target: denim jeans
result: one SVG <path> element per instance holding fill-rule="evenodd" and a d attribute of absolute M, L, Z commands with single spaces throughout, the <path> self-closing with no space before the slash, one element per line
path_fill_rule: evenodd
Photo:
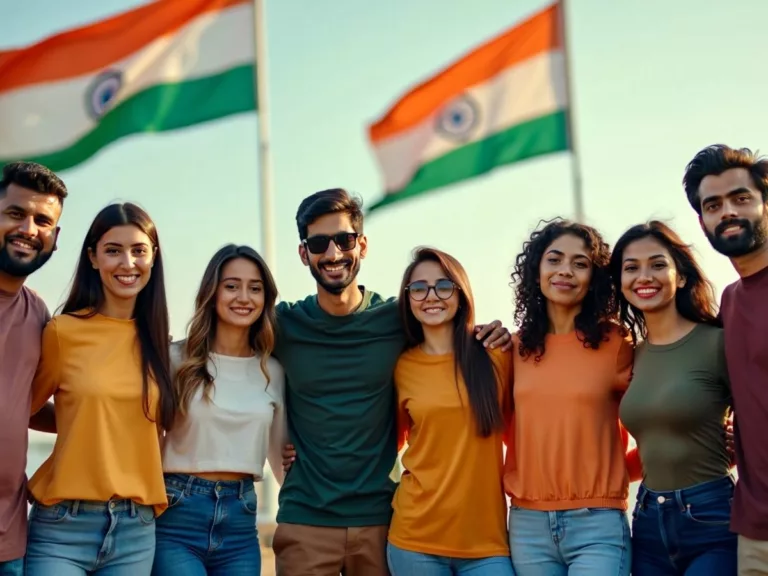
<path fill-rule="evenodd" d="M 49 506 L 33 503 L 29 516 L 28 540 L 26 558 L 26 576 L 116 576 L 150 576 L 155 547 L 155 515 L 152 507 L 139 505 L 129 500 L 112 500 L 108 502 L 96 502 L 75 500 L 62 502 Z"/>
<path fill-rule="evenodd" d="M 560 511 L 538 511 L 512 506 L 509 517 L 509 532 L 511 555 L 517 576 L 629 576 L 631 564 L 631 540 L 628 520 L 623 510 L 600 508 L 588 508 Z"/>
<path fill-rule="evenodd" d="M 0 576 L 24 576 L 25 572 L 25 560 L 23 557 L 18 559 L 2 562 L 0 562 Z"/>
<path fill-rule="evenodd" d="M 516 576 L 509 556 L 502 556 L 472 559 L 460 558 L 432 555 L 404 550 L 388 543 L 387 548 L 387 562 L 392 576 Z"/>
<path fill-rule="evenodd" d="M 170 506 L 157 520 L 155 560 L 151 576 L 215 576 L 253 576 L 261 573 L 261 559 L 256 522 L 257 502 L 252 479 L 216 482 L 185 474 L 166 474 L 165 483 Z"/>
<path fill-rule="evenodd" d="M 633 515 L 633 576 L 735 576 L 737 572 L 737 535 L 729 530 L 734 483 L 732 477 L 728 476 L 723 478 L 676 491 L 654 492 L 641 485 L 638 492 L 637 502 Z"/>

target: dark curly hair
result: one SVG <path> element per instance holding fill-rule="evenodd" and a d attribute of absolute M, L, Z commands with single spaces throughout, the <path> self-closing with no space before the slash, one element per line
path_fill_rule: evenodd
<path fill-rule="evenodd" d="M 515 308 L 514 319 L 518 327 L 519 355 L 526 360 L 533 353 L 535 362 L 539 362 L 545 352 L 545 339 L 550 327 L 546 302 L 539 283 L 541 260 L 547 248 L 559 237 L 568 234 L 581 238 L 584 242 L 593 265 L 589 290 L 583 302 L 581 310 L 575 318 L 575 325 L 579 338 L 587 348 L 598 349 L 601 342 L 607 341 L 609 332 L 617 326 L 617 316 L 618 308 L 615 293 L 609 272 L 610 248 L 597 230 L 589 226 L 558 218 L 550 221 L 540 221 L 539 225 L 546 224 L 543 228 L 535 230 L 524 244 L 522 252 L 517 255 L 511 279 L 515 290 Z"/>
<path fill-rule="evenodd" d="M 635 344 L 641 339 L 647 339 L 647 328 L 643 312 L 633 307 L 623 295 L 621 289 L 621 277 L 624 266 L 623 259 L 624 253 L 628 246 L 634 242 L 649 237 L 654 239 L 667 249 L 680 276 L 685 279 L 685 285 L 675 292 L 675 305 L 678 312 L 682 317 L 692 322 L 722 327 L 722 323 L 718 316 L 715 292 L 713 286 L 697 262 L 690 246 L 683 241 L 678 234 L 663 222 L 652 220 L 647 223 L 635 225 L 627 230 L 619 239 L 614 248 L 610 264 L 610 270 L 614 283 L 617 288 L 621 323 L 630 333 Z"/>

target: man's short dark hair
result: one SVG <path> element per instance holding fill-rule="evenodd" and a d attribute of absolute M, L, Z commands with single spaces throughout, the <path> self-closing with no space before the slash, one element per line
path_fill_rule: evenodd
<path fill-rule="evenodd" d="M 7 164 L 3 167 L 2 176 L 0 180 L 0 197 L 5 195 L 9 186 L 13 184 L 23 188 L 46 194 L 56 195 L 62 204 L 68 193 L 65 183 L 52 171 L 39 163 L 18 161 Z"/>
<path fill-rule="evenodd" d="M 762 194 L 763 202 L 768 201 L 768 158 L 759 155 L 758 151 L 754 152 L 748 148 L 735 149 L 723 144 L 716 144 L 707 147 L 698 152 L 686 167 L 683 179 L 683 185 L 689 202 L 696 212 L 701 215 L 701 202 L 699 196 L 699 189 L 704 178 L 711 175 L 717 176 L 730 169 L 743 168 L 749 172 L 754 185 Z"/>
<path fill-rule="evenodd" d="M 308 226 L 324 215 L 336 213 L 348 213 L 354 232 L 363 233 L 363 217 L 362 200 L 349 194 L 345 189 L 335 188 L 317 192 L 304 199 L 297 210 L 296 219 L 300 240 L 307 239 Z"/>

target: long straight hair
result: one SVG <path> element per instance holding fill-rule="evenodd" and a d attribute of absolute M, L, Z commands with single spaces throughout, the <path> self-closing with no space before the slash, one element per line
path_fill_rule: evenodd
<path fill-rule="evenodd" d="M 610 260 L 610 271 L 617 294 L 620 318 L 623 326 L 629 330 L 635 343 L 641 338 L 646 339 L 648 334 L 645 317 L 642 311 L 632 306 L 622 293 L 621 284 L 624 251 L 632 243 L 645 238 L 653 238 L 668 250 L 679 275 L 685 279 L 683 288 L 677 288 L 675 295 L 675 306 L 678 313 L 684 318 L 692 322 L 722 327 L 722 323 L 718 317 L 715 290 L 696 260 L 692 250 L 673 229 L 660 221 L 652 220 L 647 223 L 636 225 L 630 228 L 620 237 L 615 246 Z"/>
<path fill-rule="evenodd" d="M 260 354 L 260 367 L 268 382 L 270 378 L 266 363 L 274 348 L 276 319 L 275 305 L 278 294 L 276 284 L 270 270 L 261 256 L 252 247 L 229 244 L 217 251 L 207 265 L 195 301 L 195 310 L 189 325 L 187 338 L 183 345 L 184 353 L 184 360 L 179 368 L 174 381 L 176 403 L 181 414 L 185 414 L 192 398 L 201 385 L 203 389 L 203 396 L 209 400 L 214 380 L 208 369 L 208 362 L 216 335 L 218 320 L 216 309 L 217 292 L 221 279 L 223 267 L 230 261 L 240 258 L 253 262 L 260 271 L 264 288 L 264 307 L 260 316 L 249 329 L 248 339 L 252 348 Z"/>
<path fill-rule="evenodd" d="M 459 372 L 463 377 L 478 433 L 481 437 L 487 437 L 503 428 L 503 418 L 500 406 L 497 368 L 492 360 L 487 349 L 474 336 L 475 317 L 473 296 L 468 277 L 462 265 L 451 255 L 433 248 L 421 247 L 414 252 L 413 259 L 406 269 L 402 280 L 399 298 L 399 309 L 409 346 L 417 346 L 425 341 L 423 328 L 412 312 L 407 288 L 414 270 L 421 262 L 434 262 L 441 266 L 446 275 L 458 288 L 459 306 L 453 321 L 453 329 L 454 370 L 457 386 Z"/>
<path fill-rule="evenodd" d="M 141 357 L 142 383 L 142 396 L 145 415 L 153 422 L 157 421 L 165 431 L 171 428 L 175 413 L 169 362 L 169 318 L 165 290 L 162 252 L 158 235 L 154 222 L 144 210 L 132 203 L 116 203 L 103 208 L 94 219 L 83 242 L 70 292 L 62 308 L 62 313 L 84 318 L 92 317 L 100 311 L 105 302 L 104 290 L 98 270 L 93 268 L 89 252 L 96 253 L 98 241 L 113 227 L 132 225 L 148 236 L 154 250 L 153 265 L 149 281 L 137 296 L 133 315 Z M 150 414 L 149 381 L 154 380 L 159 390 L 158 414 Z"/>

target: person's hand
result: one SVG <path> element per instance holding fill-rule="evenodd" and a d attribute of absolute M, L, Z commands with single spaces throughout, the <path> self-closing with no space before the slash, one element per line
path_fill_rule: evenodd
<path fill-rule="evenodd" d="M 287 473 L 296 458 L 296 451 L 294 445 L 290 444 L 286 444 L 283 448 L 282 452 L 283 462 L 283 470 Z"/>
<path fill-rule="evenodd" d="M 512 339 L 509 330 L 503 326 L 500 320 L 495 320 L 491 323 L 486 325 L 475 325 L 476 339 L 483 341 L 483 346 L 493 349 L 500 346 L 503 351 L 508 351 L 512 345 Z"/>
<path fill-rule="evenodd" d="M 724 430 L 726 446 L 727 451 L 731 460 L 731 462 L 735 462 L 735 441 L 733 421 L 733 411 L 726 420 Z"/>

